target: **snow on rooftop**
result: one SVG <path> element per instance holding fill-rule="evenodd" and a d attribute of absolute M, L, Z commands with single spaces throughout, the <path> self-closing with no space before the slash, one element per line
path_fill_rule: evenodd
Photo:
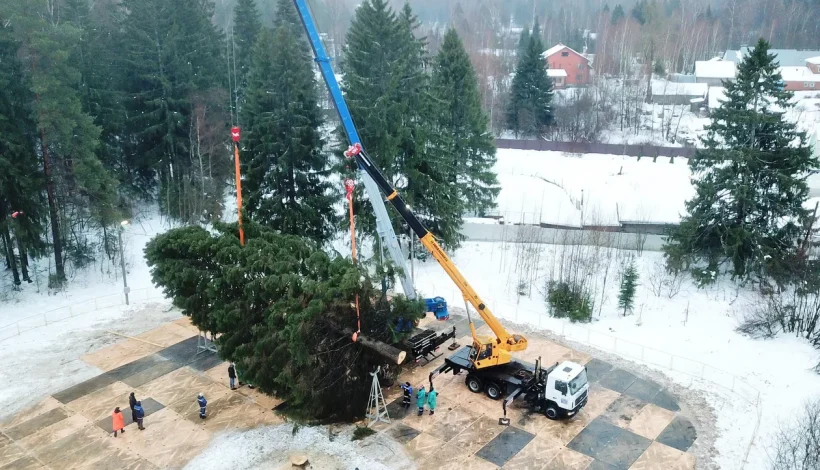
<path fill-rule="evenodd" d="M 791 66 L 787 67 L 780 67 L 779 70 L 784 81 L 789 82 L 820 82 L 820 74 L 813 74 L 809 68 L 804 66 Z"/>
<path fill-rule="evenodd" d="M 559 43 L 551 48 L 542 53 L 542 57 L 549 57 L 560 51 L 564 49 L 571 51 L 576 54 L 583 56 L 584 55 L 579 53 L 573 49 L 561 43 Z"/>
<path fill-rule="evenodd" d="M 721 60 L 711 60 L 707 61 L 696 61 L 695 66 L 695 76 L 699 78 L 716 78 L 727 79 L 734 78 L 736 74 L 736 65 L 734 62 Z"/>
<path fill-rule="evenodd" d="M 547 69 L 547 75 L 552 78 L 566 77 L 568 76 L 566 71 L 562 69 Z"/>
<path fill-rule="evenodd" d="M 813 57 L 806 59 L 806 62 L 812 64 L 816 65 L 820 65 L 820 56 L 815 56 L 817 57 Z"/>
<path fill-rule="evenodd" d="M 708 105 L 709 109 L 716 109 L 720 107 L 722 103 L 726 101 L 726 89 L 723 87 L 710 87 L 708 95 Z"/>
<path fill-rule="evenodd" d="M 652 80 L 652 94 L 655 96 L 665 96 L 680 95 L 696 97 L 706 97 L 709 88 L 707 83 L 692 83 L 672 82 L 665 80 Z"/>
<path fill-rule="evenodd" d="M 805 50 L 783 49 L 770 49 L 769 53 L 775 55 L 775 58 L 779 65 L 784 66 L 799 66 L 804 65 L 807 60 L 811 58 L 816 58 L 820 57 L 820 50 Z M 741 61 L 744 57 L 748 55 L 752 48 L 745 46 L 738 50 L 728 50 L 724 55 L 724 59 L 736 62 Z"/>

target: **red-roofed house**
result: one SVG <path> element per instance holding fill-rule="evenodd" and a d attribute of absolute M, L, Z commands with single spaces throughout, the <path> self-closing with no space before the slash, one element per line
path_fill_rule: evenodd
<path fill-rule="evenodd" d="M 588 85 L 591 80 L 591 69 L 589 59 L 565 45 L 560 43 L 549 49 L 542 54 L 548 64 L 549 69 L 556 70 L 562 70 L 567 74 L 563 81 L 563 85 L 568 86 L 581 86 Z M 556 87 L 560 87 L 556 82 Z"/>

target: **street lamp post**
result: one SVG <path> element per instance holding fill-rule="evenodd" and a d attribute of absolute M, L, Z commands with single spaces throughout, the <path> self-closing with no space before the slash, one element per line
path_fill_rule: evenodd
<path fill-rule="evenodd" d="M 121 227 L 118 231 L 118 236 L 120 252 L 120 257 L 122 273 L 124 290 L 125 299 L 126 305 L 129 305 L 129 294 L 130 290 L 127 284 L 125 264 L 124 261 L 124 254 L 122 238 L 122 232 L 127 225 L 129 221 L 125 220 L 120 223 Z"/>

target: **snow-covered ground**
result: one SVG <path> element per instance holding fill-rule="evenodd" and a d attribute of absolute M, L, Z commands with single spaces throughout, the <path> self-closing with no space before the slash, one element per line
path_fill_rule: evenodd
<path fill-rule="evenodd" d="M 574 155 L 561 152 L 506 149 L 498 149 L 495 168 L 501 187 L 496 212 L 512 223 L 543 223 L 573 225 L 617 225 L 619 221 L 632 221 L 666 223 L 677 223 L 685 209 L 684 201 L 694 195 L 687 159 L 677 158 L 672 163 L 668 157 L 648 158 L 595 154 Z"/>
<path fill-rule="evenodd" d="M 417 468 L 399 443 L 380 433 L 360 441 L 351 442 L 353 426 L 345 426 L 334 429 L 323 426 L 294 428 L 292 424 L 281 425 L 227 433 L 216 436 L 210 446 L 186 466 L 186 470 L 208 470 L 218 468 L 282 470 L 293 468 L 289 460 L 290 456 L 296 454 L 310 455 L 310 468 L 326 470 L 351 470 L 355 467 L 364 470 L 409 470 Z"/>
<path fill-rule="evenodd" d="M 598 335 L 602 348 L 609 337 L 631 342 L 683 358 L 689 358 L 739 377 L 761 392 L 762 422 L 746 469 L 766 468 L 765 442 L 780 422 L 800 407 L 804 399 L 820 394 L 820 378 L 808 370 L 820 360 L 819 354 L 802 341 L 785 335 L 770 341 L 755 341 L 734 332 L 740 317 L 755 299 L 753 294 L 725 282 L 701 291 L 685 279 L 678 296 L 653 295 L 648 284 L 662 261 L 660 253 L 646 252 L 637 258 L 641 282 L 633 316 L 622 317 L 616 306 L 617 264 L 612 266 L 607 286 L 596 293 L 595 321 L 587 328 L 610 336 Z M 558 152 L 499 150 L 496 168 L 503 188 L 499 197 L 499 211 L 509 222 L 534 221 L 571 225 L 612 223 L 621 220 L 675 222 L 684 208 L 684 201 L 693 194 L 685 159 L 643 159 L 606 155 L 567 156 Z M 6 385 L 0 392 L 0 419 L 50 394 L 100 372 L 79 361 L 80 356 L 119 339 L 107 331 L 135 334 L 179 316 L 166 301 L 146 308 L 117 306 L 88 313 L 1 341 L 0 347 L 6 355 L 0 369 L 0 378 Z M 452 258 L 499 318 L 534 328 L 569 333 L 571 326 L 547 315 L 542 292 L 546 274 L 563 248 L 547 245 L 537 247 L 536 263 L 528 294 L 519 298 L 517 293 L 521 278 L 515 267 L 521 261 L 514 244 L 467 242 Z M 48 296 L 43 285 L 23 285 L 24 291 L 9 293 L 7 277 L 0 278 L 0 327 L 41 312 L 103 296 L 116 296 L 123 291 L 116 264 L 97 264 L 76 273 L 67 291 Z M 734 394 L 682 373 L 669 373 L 673 381 L 718 396 L 713 403 L 722 435 L 717 438 L 718 462 L 722 468 L 738 468 L 754 428 L 755 415 L 745 403 L 731 401 Z M 158 217 L 151 216 L 133 222 L 123 233 L 129 284 L 146 296 L 161 296 L 160 290 L 153 287 L 141 252 L 151 236 L 168 228 Z M 439 266 L 431 261 L 416 264 L 416 283 L 424 295 L 441 295 L 457 306 L 461 301 L 456 288 Z M 278 435 L 282 430 L 269 429 L 258 432 L 223 436 L 206 453 L 231 447 L 234 438 L 241 440 L 252 458 L 280 451 L 266 443 L 254 444 L 258 438 Z M 704 372 L 675 366 L 696 376 Z"/>
<path fill-rule="evenodd" d="M 69 279 L 70 289 L 51 293 L 47 287 L 48 269 L 51 259 L 41 259 L 34 262 L 32 271 L 37 274 L 38 282 L 21 286 L 23 290 L 17 291 L 11 289 L 11 273 L 4 270 L 0 271 L 0 332 L 8 325 L 43 312 L 78 304 L 96 298 L 105 297 L 108 305 L 118 304 L 123 288 L 119 257 L 110 262 L 101 256 L 99 260 L 85 268 L 67 273 Z M 162 296 L 161 290 L 153 286 L 148 268 L 143 257 L 143 251 L 146 244 L 152 237 L 168 229 L 168 222 L 154 213 L 149 213 L 133 220 L 124 228 L 122 235 L 124 256 L 126 267 L 126 279 L 136 299 L 156 298 Z M 30 324 L 36 324 L 37 319 L 33 318 Z M 0 333 L 0 338 L 6 336 Z"/>
<path fill-rule="evenodd" d="M 753 389 L 737 387 L 743 396 L 754 398 L 754 388 L 760 391 L 762 414 L 759 434 L 750 455 L 748 469 L 766 468 L 765 442 L 781 421 L 798 410 L 806 399 L 820 396 L 820 376 L 808 370 L 820 361 L 820 353 L 798 338 L 784 335 L 769 341 L 752 340 L 735 332 L 738 321 L 755 300 L 754 294 L 722 281 L 710 289 L 697 289 L 687 278 L 683 282 L 679 294 L 670 299 L 666 291 L 657 297 L 650 288 L 650 279 L 663 262 L 661 252 L 646 252 L 636 258 L 640 276 L 633 315 L 625 317 L 617 306 L 617 265 L 612 266 L 605 290 L 598 279 L 594 322 L 586 327 L 593 332 L 591 341 L 597 341 L 604 347 L 611 347 L 607 337 L 613 337 L 647 347 L 646 357 L 664 363 L 671 353 L 680 357 L 675 368 L 696 375 L 701 373 L 701 363 L 708 365 L 705 376 L 732 387 L 731 373 L 749 383 Z M 551 245 L 541 245 L 537 256 L 539 269 L 529 295 L 518 297 L 519 276 L 515 266 L 522 261 L 517 257 L 515 244 L 468 242 L 452 256 L 462 272 L 496 315 L 506 320 L 558 332 L 572 328 L 563 321 L 549 317 L 543 293 L 549 270 L 562 253 L 562 248 Z M 738 468 L 755 425 L 748 406 L 716 406 L 717 427 L 725 432 L 716 443 L 720 468 Z M 442 268 L 432 261 L 415 265 L 417 287 L 425 296 L 440 295 L 455 305 L 462 305 L 461 296 Z M 726 395 L 727 391 L 685 374 L 671 373 L 668 377 L 680 384 Z M 576 331 L 572 336 L 584 341 L 585 336 Z M 683 358 L 701 362 L 684 363 Z M 530 251 L 523 256 L 536 256 Z"/>

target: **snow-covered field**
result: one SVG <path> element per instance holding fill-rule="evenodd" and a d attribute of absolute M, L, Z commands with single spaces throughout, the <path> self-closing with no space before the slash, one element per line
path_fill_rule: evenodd
<path fill-rule="evenodd" d="M 676 223 L 685 209 L 684 202 L 694 194 L 690 181 L 690 172 L 686 159 L 677 158 L 671 163 L 669 157 L 645 158 L 597 154 L 572 155 L 561 152 L 499 149 L 495 167 L 502 189 L 498 198 L 497 213 L 512 223 L 543 223 L 573 225 L 617 225 L 618 221 L 663 222 Z"/>
<path fill-rule="evenodd" d="M 544 223 L 575 226 L 586 225 L 618 225 L 619 221 L 628 222 L 678 223 L 685 210 L 685 201 L 695 194 L 687 158 L 660 157 L 656 159 L 600 154 L 570 154 L 554 151 L 498 149 L 495 168 L 501 188 L 496 209 L 492 214 L 502 216 L 506 222 L 532 224 Z M 820 196 L 820 175 L 811 175 L 808 180 L 811 196 Z M 814 201 L 810 201 L 809 206 L 814 208 Z"/>
<path fill-rule="evenodd" d="M 770 341 L 754 341 L 733 331 L 743 313 L 755 299 L 754 295 L 724 282 L 705 290 L 698 290 L 686 279 L 676 297 L 657 296 L 649 289 L 649 280 L 662 261 L 659 252 L 646 252 L 637 258 L 640 280 L 634 315 L 623 317 L 616 306 L 617 265 L 612 266 L 607 286 L 596 294 L 595 321 L 586 327 L 600 334 L 601 348 L 610 349 L 605 338 L 620 338 L 622 345 L 634 343 L 681 358 L 688 358 L 718 370 L 733 374 L 751 385 L 751 392 L 738 384 L 745 396 L 759 389 L 762 412 L 760 430 L 745 469 L 766 468 L 765 442 L 781 421 L 800 408 L 804 399 L 820 394 L 820 378 L 808 370 L 820 360 L 820 355 L 803 341 L 785 335 Z M 529 220 L 572 225 L 606 223 L 628 220 L 675 222 L 692 192 L 686 160 L 642 159 L 604 155 L 567 156 L 556 152 L 499 150 L 496 168 L 503 187 L 499 200 L 499 210 L 509 222 L 519 222 L 525 213 L 538 214 Z M 180 315 L 166 301 L 144 308 L 111 307 L 48 325 L 0 342 L 0 348 L 6 355 L 0 369 L 0 377 L 6 385 L 0 392 L 0 419 L 50 394 L 99 372 L 79 361 L 80 356 L 119 339 L 107 331 L 134 335 Z M 499 318 L 538 329 L 569 333 L 571 326 L 547 315 L 542 293 L 546 273 L 563 249 L 549 245 L 538 246 L 537 267 L 528 295 L 518 297 L 517 252 L 513 244 L 467 242 L 452 258 Z M 24 291 L 9 293 L 7 277 L 0 277 L 0 327 L 41 312 L 103 296 L 118 295 L 123 288 L 115 266 L 99 264 L 76 273 L 67 291 L 47 296 L 42 283 L 39 294 L 35 285 L 24 285 Z M 674 366 L 691 374 L 667 373 L 676 383 L 702 391 L 714 410 L 720 432 L 716 445 L 720 468 L 739 468 L 755 426 L 755 410 L 731 392 L 691 376 L 705 375 L 701 369 L 689 370 L 683 365 Z M 146 295 L 162 295 L 152 284 L 141 251 L 150 237 L 168 227 L 156 216 L 134 221 L 124 232 L 129 285 Z M 208 457 L 238 446 L 246 450 L 248 469 L 265 456 L 288 451 L 292 447 L 272 447 L 268 439 L 285 431 L 273 428 L 224 436 L 191 465 L 205 465 Z M 416 287 L 426 295 L 441 295 L 454 305 L 461 305 L 460 294 L 441 268 L 432 261 L 416 264 Z M 320 439 L 305 434 L 306 445 L 326 446 Z"/>

